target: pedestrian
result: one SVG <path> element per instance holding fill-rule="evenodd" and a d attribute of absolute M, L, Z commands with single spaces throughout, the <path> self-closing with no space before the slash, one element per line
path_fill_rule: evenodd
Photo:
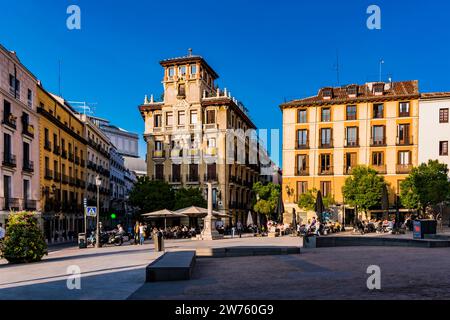
<path fill-rule="evenodd" d="M 145 237 L 145 227 L 142 222 L 141 224 L 140 222 L 139 227 L 139 233 L 140 241 L 140 245 L 144 245 Z"/>
<path fill-rule="evenodd" d="M 0 223 L 0 241 L 1 241 L 5 238 L 6 232 L 4 228 L 3 229 L 3 225 L 4 224 Z"/>
<path fill-rule="evenodd" d="M 140 226 L 138 221 L 136 221 L 134 228 L 134 241 L 135 245 L 138 245 L 139 241 L 139 228 Z"/>
<path fill-rule="evenodd" d="M 237 231 L 240 239 L 242 236 L 242 230 L 243 226 L 241 222 L 239 221 L 238 220 L 237 227 Z"/>

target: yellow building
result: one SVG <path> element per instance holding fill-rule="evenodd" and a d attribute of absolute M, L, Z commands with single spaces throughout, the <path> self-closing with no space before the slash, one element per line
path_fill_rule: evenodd
<path fill-rule="evenodd" d="M 57 242 L 67 240 L 84 229 L 84 220 L 83 201 L 86 185 L 85 181 L 86 151 L 86 141 L 83 137 L 84 125 L 76 116 L 74 110 L 61 98 L 46 91 L 42 86 L 38 85 L 37 90 L 37 99 L 39 119 L 40 145 L 40 182 L 43 207 L 44 229 L 46 239 L 50 242 Z"/>
<path fill-rule="evenodd" d="M 293 212 L 304 219 L 311 218 L 315 213 L 307 213 L 296 205 L 299 195 L 310 189 L 321 190 L 322 194 L 333 196 L 337 203 L 335 212 L 337 220 L 349 222 L 353 220 L 354 212 L 351 208 L 342 209 L 344 200 L 342 194 L 342 188 L 353 167 L 357 165 L 366 165 L 375 169 L 384 176 L 389 185 L 390 201 L 391 205 L 399 191 L 399 184 L 409 173 L 412 167 L 418 165 L 418 130 L 419 100 L 418 81 L 408 81 L 389 83 L 369 83 L 362 85 L 353 85 L 337 88 L 321 88 L 316 96 L 288 102 L 280 106 L 283 114 L 283 197 L 286 211 L 285 218 L 291 222 Z"/>

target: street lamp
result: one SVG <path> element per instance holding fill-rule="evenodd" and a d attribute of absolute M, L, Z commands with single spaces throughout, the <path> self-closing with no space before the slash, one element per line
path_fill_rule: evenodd
<path fill-rule="evenodd" d="M 95 183 L 97 187 L 97 216 L 96 235 L 96 248 L 100 248 L 100 231 L 99 222 L 100 208 L 99 193 L 99 189 L 102 183 L 102 181 L 99 175 L 97 175 L 95 179 Z"/>

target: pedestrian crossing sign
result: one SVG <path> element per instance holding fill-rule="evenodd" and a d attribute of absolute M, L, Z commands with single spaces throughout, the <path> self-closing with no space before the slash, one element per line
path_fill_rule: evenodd
<path fill-rule="evenodd" d="M 92 217 L 96 217 L 97 215 L 97 208 L 95 207 L 87 207 L 86 210 L 86 216 Z"/>

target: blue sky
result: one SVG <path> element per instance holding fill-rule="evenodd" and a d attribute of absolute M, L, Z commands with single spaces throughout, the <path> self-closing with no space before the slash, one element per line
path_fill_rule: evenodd
<path fill-rule="evenodd" d="M 381 58 L 385 60 L 383 68 L 384 80 L 390 75 L 395 80 L 419 79 L 421 91 L 450 91 L 450 27 L 448 23 L 450 3 L 442 0 L 378 1 L 353 0 L 331 1 L 264 1 L 260 0 L 204 1 L 189 0 L 153 1 L 134 0 L 122 1 L 100 0 L 17 0 L 3 4 L 0 14 L 0 42 L 9 49 L 17 52 L 22 61 L 42 81 L 47 90 L 58 92 L 58 61 L 62 59 L 62 92 L 65 99 L 97 102 L 96 115 L 110 119 L 114 124 L 142 135 L 143 122 L 137 109 L 145 94 L 153 93 L 158 97 L 162 91 L 162 70 L 158 62 L 162 59 L 186 54 L 188 48 L 193 48 L 195 54 L 202 55 L 220 75 L 219 86 L 227 88 L 248 107 L 257 127 L 268 128 L 281 128 L 281 113 L 277 106 L 285 100 L 312 95 L 322 86 L 337 85 L 336 56 L 339 51 L 340 67 L 340 84 L 359 83 L 378 79 L 378 65 Z M 66 27 L 66 9 L 71 3 L 81 7 L 82 30 L 70 32 Z M 381 6 L 382 30 L 368 30 L 366 8 L 373 4 Z M 144 142 L 140 143 L 140 153 L 145 154 Z"/>

